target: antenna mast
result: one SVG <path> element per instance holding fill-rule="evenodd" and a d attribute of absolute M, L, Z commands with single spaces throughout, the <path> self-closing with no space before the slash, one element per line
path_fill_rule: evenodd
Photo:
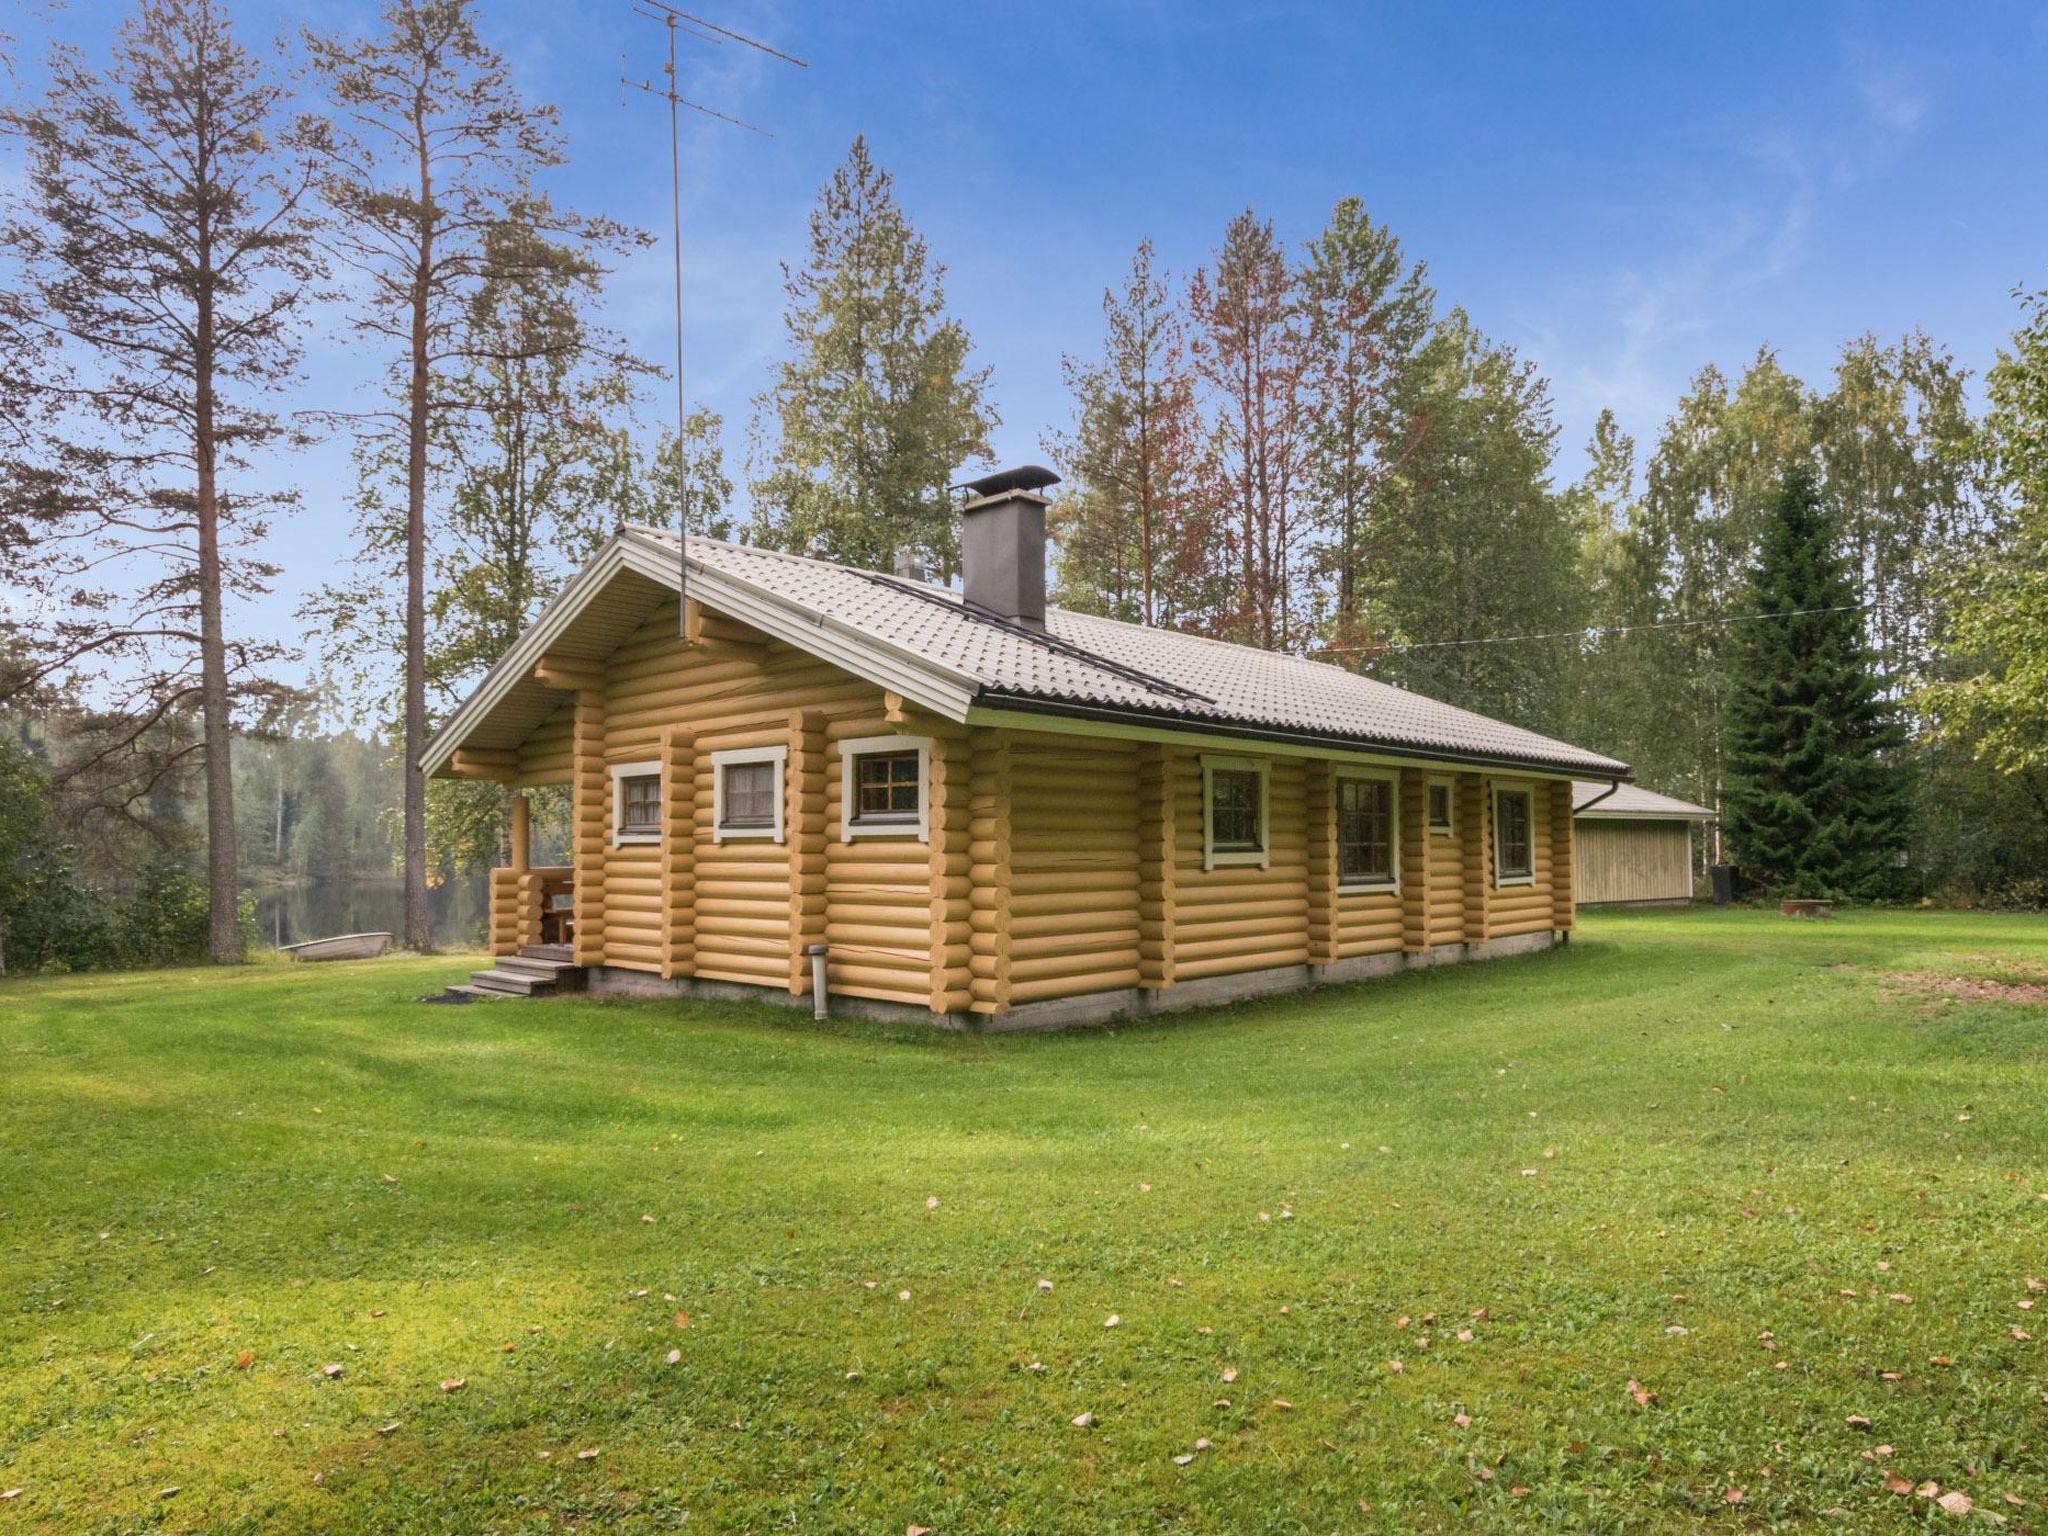
<path fill-rule="evenodd" d="M 732 41 L 799 68 L 808 68 L 806 61 L 659 0 L 633 0 L 634 13 L 664 25 L 667 49 L 661 85 L 628 77 L 621 58 L 621 106 L 628 88 L 665 100 L 668 106 L 671 156 L 672 246 L 675 319 L 676 450 L 676 516 L 678 543 L 679 634 L 688 643 L 688 489 L 685 445 L 686 399 L 683 372 L 683 292 L 681 230 L 682 183 L 680 161 L 679 107 L 688 109 L 765 137 L 773 137 L 766 129 L 684 97 L 679 92 L 677 41 L 679 31 L 716 46 Z"/>

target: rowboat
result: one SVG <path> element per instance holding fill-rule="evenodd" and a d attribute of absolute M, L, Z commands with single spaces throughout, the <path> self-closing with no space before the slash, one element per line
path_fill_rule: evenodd
<path fill-rule="evenodd" d="M 373 958 L 382 955 L 392 942 L 393 936 L 390 932 L 369 932 L 334 936 L 282 946 L 280 952 L 300 961 L 325 961 Z"/>

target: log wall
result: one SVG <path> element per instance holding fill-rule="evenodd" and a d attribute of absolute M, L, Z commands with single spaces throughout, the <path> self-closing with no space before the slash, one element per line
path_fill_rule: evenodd
<path fill-rule="evenodd" d="M 1269 757 L 1265 861 L 1205 867 L 1201 750 L 1181 745 L 960 726 L 934 718 L 808 654 L 713 614 L 693 615 L 694 644 L 681 646 L 675 605 L 656 611 L 602 667 L 566 658 L 549 672 L 563 702 L 517 752 L 519 781 L 571 783 L 578 962 L 803 992 L 810 986 L 807 945 L 826 943 L 831 990 L 951 1014 L 991 1014 L 1036 1001 L 1132 988 L 1164 989 L 1198 978 L 1431 949 L 1571 926 L 1573 825 L 1567 784 L 1409 766 L 1394 772 L 1398 889 L 1348 889 L 1338 878 L 1334 793 L 1344 766 L 1296 756 Z M 930 741 L 926 835 L 843 837 L 842 742 L 897 733 Z M 713 753 L 766 746 L 785 750 L 781 837 L 714 839 Z M 1534 881 L 1502 888 L 1495 879 L 1492 803 L 1496 785 L 1527 782 L 1533 793 Z M 634 763 L 658 763 L 665 783 L 660 837 L 644 842 L 614 842 L 611 770 Z M 492 878 L 491 946 L 501 953 L 529 939 L 534 882 L 507 870 Z M 1447 835 L 1426 826 L 1429 783 L 1451 784 L 1455 823 Z"/>

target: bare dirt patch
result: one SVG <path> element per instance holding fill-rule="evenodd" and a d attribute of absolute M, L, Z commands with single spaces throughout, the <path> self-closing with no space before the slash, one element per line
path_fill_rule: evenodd
<path fill-rule="evenodd" d="M 2048 981 L 2014 980 L 1919 971 L 1884 973 L 1883 979 L 1890 984 L 1924 996 L 1942 996 L 1974 1001 L 2048 1005 Z"/>

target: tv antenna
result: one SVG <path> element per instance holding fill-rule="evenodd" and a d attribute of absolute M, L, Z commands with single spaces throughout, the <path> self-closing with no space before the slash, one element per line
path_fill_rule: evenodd
<path fill-rule="evenodd" d="M 683 641 L 688 642 L 687 538 L 688 482 L 685 443 L 686 408 L 683 369 L 683 297 L 681 231 L 682 183 L 680 167 L 679 109 L 685 108 L 763 137 L 774 137 L 768 130 L 679 94 L 678 33 L 715 46 L 735 43 L 799 68 L 808 68 L 807 61 L 660 0 L 633 0 L 632 11 L 665 27 L 667 54 L 661 84 L 629 76 L 622 53 L 620 79 L 622 107 L 628 88 L 667 101 L 671 151 L 673 276 L 675 309 L 675 359 L 677 452 L 676 475 L 678 555 L 679 630 Z"/>

